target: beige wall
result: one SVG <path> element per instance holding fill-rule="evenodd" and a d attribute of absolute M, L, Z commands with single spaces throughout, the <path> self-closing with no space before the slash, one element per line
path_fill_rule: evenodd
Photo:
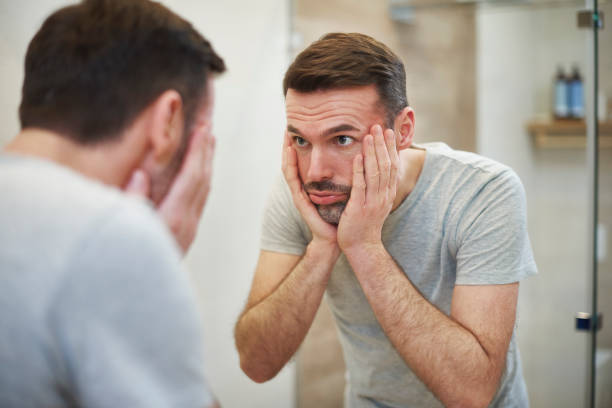
<path fill-rule="evenodd" d="M 395 22 L 390 17 L 387 0 L 374 0 L 359 2 L 348 0 L 295 0 L 295 29 L 303 38 L 302 48 L 329 31 L 360 32 L 370 35 L 386 44 L 398 54 L 405 64 L 407 76 L 407 93 L 409 102 L 416 112 L 416 142 L 442 141 L 457 149 L 474 151 L 476 144 L 475 111 L 475 18 L 473 6 L 461 6 L 446 8 L 417 8 L 414 22 L 408 24 Z"/>

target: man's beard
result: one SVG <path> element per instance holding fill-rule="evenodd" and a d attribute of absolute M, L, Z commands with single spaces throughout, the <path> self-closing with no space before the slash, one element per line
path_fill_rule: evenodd
<path fill-rule="evenodd" d="M 347 194 L 347 200 L 342 201 L 327 205 L 314 204 L 321 218 L 328 223 L 337 225 L 339 222 L 342 214 L 350 196 L 351 186 L 336 184 L 327 180 L 319 182 L 312 182 L 305 184 L 303 188 L 307 193 L 320 191 L 331 192 L 336 192 L 344 194 Z"/>
<path fill-rule="evenodd" d="M 343 211 L 347 203 L 346 201 L 340 202 L 328 205 L 319 205 L 315 204 L 319 214 L 323 220 L 331 224 L 335 224 L 335 225 L 339 224 L 340 219 Z"/>

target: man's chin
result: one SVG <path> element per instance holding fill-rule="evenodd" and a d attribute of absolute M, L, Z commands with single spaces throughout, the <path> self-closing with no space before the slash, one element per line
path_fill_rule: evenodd
<path fill-rule="evenodd" d="M 331 224 L 337 225 L 338 224 L 343 211 L 346 205 L 346 202 L 341 202 L 328 205 L 316 205 L 319 214 L 323 220 Z"/>

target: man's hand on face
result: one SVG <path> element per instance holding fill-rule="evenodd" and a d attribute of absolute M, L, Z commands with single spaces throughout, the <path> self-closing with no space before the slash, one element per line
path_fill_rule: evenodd
<path fill-rule="evenodd" d="M 373 125 L 368 136 L 363 139 L 362 148 L 363 153 L 356 156 L 353 161 L 353 182 L 350 198 L 343 212 L 339 222 L 337 233 L 338 243 L 343 252 L 382 244 L 381 238 L 382 228 L 385 220 L 391 211 L 397 192 L 399 172 L 399 157 L 395 142 L 395 136 L 392 129 L 387 129 L 384 134 L 380 125 Z"/>
<path fill-rule="evenodd" d="M 181 169 L 174 179 L 172 186 L 157 208 L 159 214 L 169 227 L 183 253 L 187 252 L 195 237 L 199 221 L 209 192 L 212 173 L 212 162 L 215 145 L 215 139 L 208 124 L 195 129 L 190 138 L 190 142 Z M 128 193 L 140 195 L 148 198 L 150 191 L 150 181 L 146 173 L 140 169 L 136 169 L 124 190 Z"/>
<path fill-rule="evenodd" d="M 284 176 L 290 189 L 294 203 L 296 207 L 304 219 L 313 234 L 313 241 L 317 240 L 329 245 L 337 246 L 337 230 L 335 226 L 324 221 L 319 214 L 316 208 L 304 190 L 302 181 L 299 175 L 297 163 L 297 154 L 291 143 L 289 136 L 286 133 L 283 147 L 282 168 Z"/>

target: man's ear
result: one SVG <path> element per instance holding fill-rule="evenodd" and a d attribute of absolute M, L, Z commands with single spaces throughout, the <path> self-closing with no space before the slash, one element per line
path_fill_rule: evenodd
<path fill-rule="evenodd" d="M 396 117 L 394 124 L 394 126 L 397 137 L 396 143 L 398 150 L 402 150 L 411 147 L 415 131 L 415 119 L 414 110 L 410 107 L 405 107 Z"/>
<path fill-rule="evenodd" d="M 149 107 L 150 111 L 149 143 L 151 147 L 150 152 L 154 161 L 158 164 L 165 165 L 171 160 L 181 143 L 184 127 L 184 116 L 182 99 L 179 93 L 174 90 L 167 90 L 158 97 Z"/>

